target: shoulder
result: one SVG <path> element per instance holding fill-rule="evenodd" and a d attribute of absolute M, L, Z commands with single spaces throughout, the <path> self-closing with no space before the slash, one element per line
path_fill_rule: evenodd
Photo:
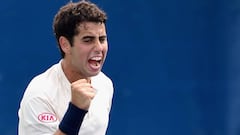
<path fill-rule="evenodd" d="M 112 80 L 105 74 L 102 72 L 101 72 L 96 76 L 92 77 L 92 83 L 93 87 L 99 91 L 100 93 L 100 91 L 106 94 L 108 93 L 110 96 L 111 97 L 112 97 L 114 89 Z"/>
<path fill-rule="evenodd" d="M 33 98 L 46 98 L 47 100 L 47 96 L 52 92 L 54 92 L 54 82 L 56 79 L 57 74 L 56 69 L 57 71 L 56 65 L 54 65 L 52 66 L 44 72 L 36 76 L 31 80 L 26 89 L 24 93 L 24 98 L 30 99 Z"/>
<path fill-rule="evenodd" d="M 109 78 L 105 73 L 101 72 L 98 74 L 99 75 L 93 77 L 93 79 L 94 79 L 101 83 L 109 85 L 113 85 L 113 83 L 111 79 L 110 80 L 110 76 Z"/>
<path fill-rule="evenodd" d="M 28 87 L 32 88 L 32 87 L 36 89 L 37 88 L 46 88 L 50 87 L 54 80 L 55 78 L 56 80 L 57 74 L 57 69 L 56 65 L 54 65 L 52 66 L 44 72 L 34 77 L 30 82 L 28 86 Z"/>

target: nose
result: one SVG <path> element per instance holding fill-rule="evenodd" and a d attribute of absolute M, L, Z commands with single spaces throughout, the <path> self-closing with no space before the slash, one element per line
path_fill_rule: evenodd
<path fill-rule="evenodd" d="M 97 41 L 96 44 L 95 48 L 97 52 L 98 51 L 103 51 L 104 47 L 104 43 L 103 45 L 100 41 Z"/>

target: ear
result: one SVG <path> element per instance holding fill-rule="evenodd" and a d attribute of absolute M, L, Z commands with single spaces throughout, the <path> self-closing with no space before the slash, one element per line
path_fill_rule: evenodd
<path fill-rule="evenodd" d="M 70 43 L 67 39 L 66 37 L 62 36 L 59 38 L 59 43 L 61 48 L 64 52 L 65 54 L 69 54 L 70 53 L 70 49 L 71 47 Z"/>

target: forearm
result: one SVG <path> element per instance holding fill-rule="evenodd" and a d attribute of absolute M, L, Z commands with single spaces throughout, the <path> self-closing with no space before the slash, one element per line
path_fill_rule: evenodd
<path fill-rule="evenodd" d="M 67 135 L 61 131 L 62 130 L 58 130 L 53 134 L 56 135 Z"/>

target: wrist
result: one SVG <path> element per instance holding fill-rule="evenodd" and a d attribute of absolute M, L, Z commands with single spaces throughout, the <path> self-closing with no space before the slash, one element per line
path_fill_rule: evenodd
<path fill-rule="evenodd" d="M 70 102 L 67 110 L 59 126 L 59 128 L 60 130 L 68 135 L 77 135 L 81 126 L 82 123 L 85 115 L 87 112 L 88 111 L 79 108 L 75 105 Z"/>

